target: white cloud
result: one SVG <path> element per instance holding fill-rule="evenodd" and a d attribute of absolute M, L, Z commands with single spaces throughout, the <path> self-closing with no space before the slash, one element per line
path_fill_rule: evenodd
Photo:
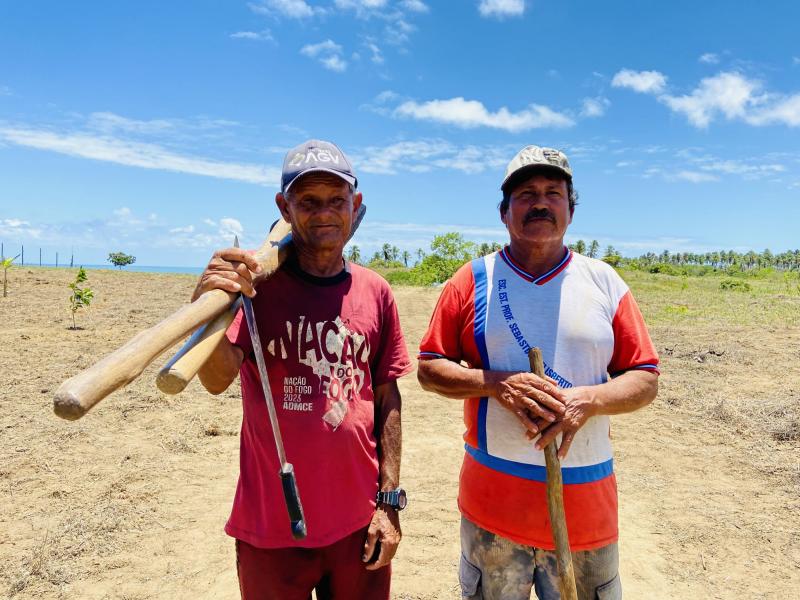
<path fill-rule="evenodd" d="M 12 94 L 11 90 L 12 89 L 7 86 L 0 86 L 0 96 L 11 96 Z"/>
<path fill-rule="evenodd" d="M 708 64 L 719 64 L 720 60 L 718 55 L 714 53 L 705 53 L 700 56 L 698 60 L 703 63 Z"/>
<path fill-rule="evenodd" d="M 665 89 L 667 78 L 663 74 L 657 71 L 635 71 L 628 69 L 622 69 L 613 76 L 612 83 L 612 87 L 618 87 L 629 88 L 640 93 L 660 93 Z"/>
<path fill-rule="evenodd" d="M 310 17 L 321 10 L 311 6 L 303 0 L 263 0 L 258 3 L 251 3 L 248 5 L 252 11 L 261 14 L 282 16 L 292 18 L 301 19 Z"/>
<path fill-rule="evenodd" d="M 721 72 L 714 76 L 705 78 L 689 93 L 680 96 L 663 93 L 666 77 L 656 71 L 638 72 L 623 70 L 616 74 L 612 83 L 617 87 L 628 87 L 636 91 L 655 95 L 659 101 L 667 106 L 674 112 L 684 115 L 693 126 L 706 129 L 715 119 L 720 117 L 730 120 L 739 120 L 754 126 L 782 124 L 794 127 L 800 126 L 800 94 L 788 95 L 764 91 L 762 82 L 749 78 L 737 72 Z"/>
<path fill-rule="evenodd" d="M 719 177 L 706 173 L 693 171 L 683 170 L 671 176 L 675 179 L 687 181 L 693 183 L 697 183 L 714 182 L 719 180 Z"/>
<path fill-rule="evenodd" d="M 604 97 L 597 97 L 595 98 L 585 98 L 583 101 L 583 107 L 581 111 L 581 116 L 591 118 L 603 116 L 610 105 L 610 101 Z"/>
<path fill-rule="evenodd" d="M 575 122 L 569 117 L 542 105 L 532 104 L 525 109 L 515 113 L 502 106 L 497 112 L 490 112 L 481 102 L 474 100 L 465 100 L 462 96 L 445 100 L 434 100 L 422 103 L 411 101 L 404 102 L 394 110 L 393 115 L 453 125 L 463 128 L 489 127 L 515 133 L 537 128 L 554 127 L 571 127 Z"/>
<path fill-rule="evenodd" d="M 704 129 L 719 113 L 728 119 L 745 118 L 748 107 L 760 102 L 755 95 L 761 86 L 758 82 L 749 80 L 737 73 L 721 73 L 716 76 L 702 79 L 698 87 L 689 94 L 682 96 L 676 96 L 664 95 L 659 99 L 676 112 L 683 113 L 694 126 Z"/>
<path fill-rule="evenodd" d="M 795 95 L 778 100 L 769 105 L 752 112 L 747 118 L 747 122 L 753 125 L 757 125 L 784 124 L 795 127 L 800 126 L 800 93 Z"/>
<path fill-rule="evenodd" d="M 373 10 L 383 8 L 387 5 L 387 0 L 335 0 L 334 3 L 338 9 L 350 9 L 358 11 Z"/>
<path fill-rule="evenodd" d="M 371 61 L 376 64 L 384 64 L 384 58 L 381 49 L 371 38 L 367 38 L 364 44 L 371 52 Z"/>
<path fill-rule="evenodd" d="M 188 226 L 169 229 L 169 233 L 192 233 L 196 230 L 195 229 L 194 225 L 188 225 Z"/>
<path fill-rule="evenodd" d="M 310 44 L 302 47 L 300 53 L 308 57 L 316 59 L 327 69 L 337 72 L 341 72 L 345 71 L 347 67 L 347 63 L 342 57 L 342 47 L 330 39 L 324 41 L 316 44 Z"/>
<path fill-rule="evenodd" d="M 441 139 L 427 139 L 429 140 L 402 141 L 383 146 L 371 146 L 352 156 L 356 170 L 371 173 L 391 175 L 403 172 L 410 173 L 429 172 L 435 170 L 450 170 L 471 174 L 493 169 L 499 171 L 503 169 L 514 152 L 514 147 L 498 146 L 479 147 L 472 145 L 460 147 Z"/>
<path fill-rule="evenodd" d="M 429 12 L 429 7 L 425 3 L 420 0 L 402 0 L 401 5 L 404 8 L 412 12 L 425 13 Z"/>
<path fill-rule="evenodd" d="M 109 112 L 96 112 L 90 114 L 88 120 L 87 124 L 89 128 L 106 133 L 117 131 L 121 131 L 140 134 L 160 134 L 176 129 L 176 123 L 167 119 L 139 120 L 131 119 Z"/>
<path fill-rule="evenodd" d="M 255 41 L 266 41 L 275 42 L 274 38 L 269 28 L 258 32 L 248 31 L 241 31 L 231 34 L 230 37 L 234 39 L 243 39 Z"/>
<path fill-rule="evenodd" d="M 0 126 L 0 139 L 13 144 L 78 157 L 149 169 L 161 170 L 235 180 L 263 185 L 276 186 L 280 176 L 279 169 L 268 169 L 258 165 L 226 162 L 179 154 L 156 144 L 127 140 L 111 136 L 85 132 L 57 132 L 49 130 L 27 127 Z"/>
<path fill-rule="evenodd" d="M 792 57 L 792 61 L 794 65 L 800 65 L 800 57 Z"/>
<path fill-rule="evenodd" d="M 486 17 L 499 17 L 499 18 L 523 15 L 525 8 L 525 4 L 524 0 L 481 0 L 478 7 L 481 16 Z"/>
<path fill-rule="evenodd" d="M 229 233 L 233 235 L 241 235 L 244 230 L 242 224 L 236 218 L 225 217 L 220 220 L 219 224 L 220 226 L 220 234 L 225 235 Z"/>
<path fill-rule="evenodd" d="M 416 30 L 415 26 L 405 20 L 401 13 L 390 15 L 389 22 L 384 29 L 384 39 L 388 44 L 396 46 L 402 46 L 408 42 L 410 34 Z"/>

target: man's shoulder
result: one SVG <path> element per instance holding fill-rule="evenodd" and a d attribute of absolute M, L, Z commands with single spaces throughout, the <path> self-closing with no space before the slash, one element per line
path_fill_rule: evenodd
<path fill-rule="evenodd" d="M 348 266 L 352 279 L 360 281 L 358 282 L 385 288 L 390 288 L 388 282 L 376 272 L 369 268 L 352 262 L 348 262 Z"/>
<path fill-rule="evenodd" d="M 591 280 L 599 287 L 608 293 L 612 293 L 615 295 L 623 293 L 629 288 L 622 278 L 612 266 L 602 260 L 589 257 L 573 252 L 572 265 L 573 269 L 587 278 Z"/>

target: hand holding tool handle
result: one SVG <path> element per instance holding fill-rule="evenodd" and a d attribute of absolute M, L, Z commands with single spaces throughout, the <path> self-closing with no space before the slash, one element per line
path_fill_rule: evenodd
<path fill-rule="evenodd" d="M 239 295 L 215 289 L 202 294 L 198 299 L 182 308 L 156 325 L 138 334 L 120 348 L 108 355 L 99 362 L 62 383 L 54 396 L 54 412 L 60 417 L 70 420 L 78 419 L 109 394 L 134 380 L 156 358 L 199 326 L 203 325 L 225 311 Z M 277 241 L 268 238 L 254 256 L 264 271 L 275 270 L 288 254 L 291 244 L 291 233 L 287 222 L 284 237 Z"/>
<path fill-rule="evenodd" d="M 544 449 L 547 479 L 547 500 L 556 553 L 560 582 L 562 600 L 577 600 L 577 593 L 563 500 L 563 482 L 560 463 L 557 453 L 556 441 L 552 440 Z M 528 354 L 531 371 L 539 377 L 545 378 L 542 354 L 540 348 L 532 348 Z"/>
<path fill-rule="evenodd" d="M 280 475 L 286 504 L 291 525 L 291 531 L 294 539 L 304 539 L 307 533 L 303 510 L 299 495 L 296 479 L 292 463 L 284 463 L 281 468 Z"/>
<path fill-rule="evenodd" d="M 228 312 L 223 313 L 203 328 L 202 333 L 196 332 L 184 345 L 179 352 L 163 366 L 156 379 L 157 387 L 163 392 L 169 394 L 181 393 L 211 355 L 221 341 L 234 318 L 238 307 Z M 256 281 L 262 281 L 276 272 L 289 253 L 278 253 L 274 260 L 270 259 L 261 264 L 263 272 Z M 279 241 L 291 233 L 290 225 L 281 218 L 271 229 L 268 240 Z M 366 211 L 366 207 L 362 203 L 351 230 L 350 237 L 355 233 Z"/>

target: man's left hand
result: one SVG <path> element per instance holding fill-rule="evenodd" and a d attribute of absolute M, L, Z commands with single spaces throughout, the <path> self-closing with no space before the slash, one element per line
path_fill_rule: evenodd
<path fill-rule="evenodd" d="M 541 425 L 542 433 L 536 444 L 537 449 L 542 450 L 561 433 L 563 434 L 561 443 L 558 449 L 558 455 L 560 459 L 565 458 L 576 433 L 595 412 L 595 407 L 589 387 L 575 387 L 563 391 L 565 399 L 565 413 L 559 417 L 557 421 L 548 425 L 543 419 Z"/>
<path fill-rule="evenodd" d="M 402 536 L 399 521 L 399 516 L 396 510 L 390 507 L 379 505 L 376 509 L 371 522 L 369 526 L 363 552 L 362 561 L 367 563 L 366 570 L 376 570 L 389 565 L 396 552 Z M 368 563 L 374 555 L 377 543 L 381 544 L 376 562 Z"/>

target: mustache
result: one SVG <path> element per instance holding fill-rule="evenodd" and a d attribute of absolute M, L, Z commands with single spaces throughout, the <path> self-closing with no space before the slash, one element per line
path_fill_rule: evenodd
<path fill-rule="evenodd" d="M 552 212 L 546 208 L 533 208 L 527 212 L 524 219 L 524 223 L 526 224 L 531 221 L 537 219 L 547 219 L 554 223 L 556 219 Z"/>

